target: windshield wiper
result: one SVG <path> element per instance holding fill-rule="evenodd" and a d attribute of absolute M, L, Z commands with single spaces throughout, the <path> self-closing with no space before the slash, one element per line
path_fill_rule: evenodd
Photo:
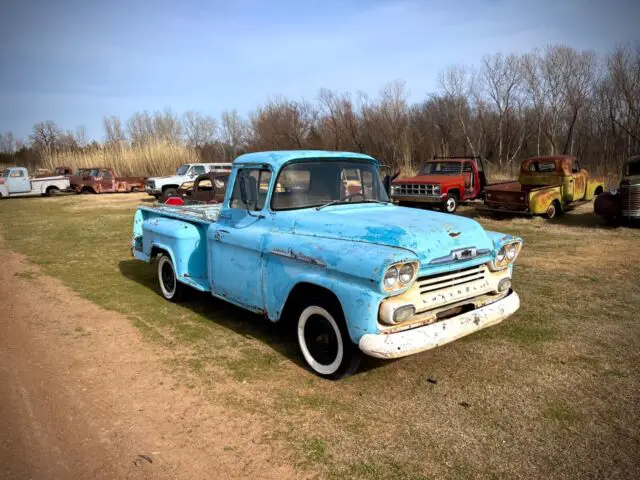
<path fill-rule="evenodd" d="M 318 211 L 323 208 L 329 206 L 337 204 L 345 203 L 349 203 L 351 202 L 346 202 L 342 200 L 334 200 L 330 201 L 321 205 L 317 206 L 316 209 Z"/>
<path fill-rule="evenodd" d="M 369 203 L 388 204 L 392 202 L 387 201 L 383 201 L 375 199 L 363 199 L 365 200 L 352 202 L 341 200 L 333 200 L 321 205 L 315 208 L 319 210 L 325 207 L 338 204 L 354 204 L 352 205 L 363 203 Z"/>

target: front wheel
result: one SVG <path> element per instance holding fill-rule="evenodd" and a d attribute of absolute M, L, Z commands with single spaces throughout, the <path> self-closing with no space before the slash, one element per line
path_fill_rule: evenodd
<path fill-rule="evenodd" d="M 359 349 L 350 339 L 342 313 L 338 307 L 327 301 L 318 299 L 308 301 L 299 310 L 297 318 L 297 334 L 299 346 L 306 362 L 315 373 L 324 378 L 336 380 L 354 373 L 358 368 L 362 355 Z"/>
<path fill-rule="evenodd" d="M 457 208 L 458 204 L 458 199 L 455 193 L 450 193 L 447 198 L 444 204 L 444 209 L 446 212 L 451 214 L 455 212 Z"/>
<path fill-rule="evenodd" d="M 168 300 L 174 302 L 179 302 L 184 295 L 185 285 L 178 281 L 176 275 L 173 263 L 170 257 L 163 253 L 158 260 L 158 279 L 163 297 Z"/>

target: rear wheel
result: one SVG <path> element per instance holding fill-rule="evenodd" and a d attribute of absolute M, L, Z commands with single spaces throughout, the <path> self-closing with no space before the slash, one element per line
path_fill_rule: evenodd
<path fill-rule="evenodd" d="M 456 194 L 454 193 L 450 193 L 447 198 L 444 204 L 443 208 L 445 212 L 449 213 L 453 213 L 456 211 L 458 204 L 458 198 Z"/>
<path fill-rule="evenodd" d="M 359 349 L 350 339 L 341 309 L 332 302 L 322 298 L 310 298 L 299 307 L 297 317 L 297 336 L 300 349 L 307 364 L 316 374 L 324 378 L 336 380 L 354 373 L 359 365 L 362 355 Z"/>
<path fill-rule="evenodd" d="M 46 189 L 46 196 L 55 196 L 60 193 L 59 187 L 51 186 Z"/>
<path fill-rule="evenodd" d="M 168 300 L 174 302 L 178 302 L 182 299 L 186 287 L 181 283 L 177 279 L 173 263 L 170 257 L 166 254 L 161 254 L 158 261 L 158 279 L 163 297 Z"/>

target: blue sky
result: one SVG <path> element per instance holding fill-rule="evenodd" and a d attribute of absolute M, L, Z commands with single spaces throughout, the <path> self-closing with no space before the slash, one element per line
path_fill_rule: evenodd
<path fill-rule="evenodd" d="M 640 40 L 640 3 L 629 0 L 539 0 L 531 3 L 523 0 L 441 1 L 342 0 L 222 1 L 214 0 L 150 1 L 128 0 L 11 0 L 4 2 L 0 23 L 0 132 L 12 130 L 17 137 L 27 137 L 34 122 L 51 119 L 69 130 L 83 124 L 90 138 L 102 139 L 102 116 L 115 114 L 125 121 L 134 111 L 170 109 L 178 113 L 191 109 L 218 116 L 223 110 L 236 108 L 243 116 L 269 97 L 284 95 L 296 99 L 314 99 L 320 88 L 376 94 L 389 80 L 404 79 L 412 101 L 418 101 L 437 88 L 437 74 L 451 64 L 478 64 L 483 54 L 498 52 L 522 52 L 551 43 L 563 43 L 578 49 L 591 49 L 601 54 L 611 51 L 616 43 Z"/>

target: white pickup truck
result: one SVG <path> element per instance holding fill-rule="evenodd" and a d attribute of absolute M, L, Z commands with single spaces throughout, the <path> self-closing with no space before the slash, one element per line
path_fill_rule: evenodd
<path fill-rule="evenodd" d="M 24 196 L 34 196 L 38 195 L 47 196 L 52 196 L 69 189 L 70 185 L 69 178 L 65 176 L 56 176 L 30 179 L 27 169 L 23 167 L 11 167 L 4 170 L 0 179 L 0 198 Z"/>
<path fill-rule="evenodd" d="M 145 190 L 148 194 L 157 198 L 161 196 L 167 197 L 176 194 L 181 184 L 187 181 L 194 180 L 197 176 L 211 172 L 216 173 L 231 172 L 232 163 L 194 163 L 192 164 L 184 164 L 178 167 L 175 175 L 170 176 L 152 177 L 147 179 Z"/>

